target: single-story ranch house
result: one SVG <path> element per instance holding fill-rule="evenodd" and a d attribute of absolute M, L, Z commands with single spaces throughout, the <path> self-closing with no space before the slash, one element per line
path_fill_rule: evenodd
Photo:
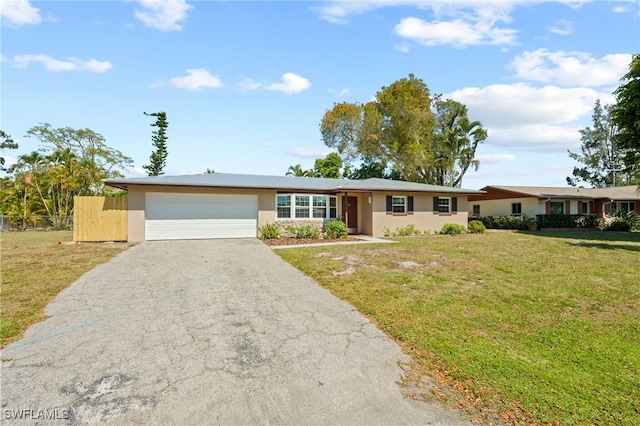
<path fill-rule="evenodd" d="M 498 216 L 521 215 L 534 216 L 540 214 L 595 214 L 604 216 L 617 209 L 640 213 L 640 193 L 637 186 L 628 186 L 604 188 L 546 187 L 520 186 L 487 186 L 482 188 L 483 194 L 469 196 L 469 215 L 473 217 L 486 216 Z"/>
<path fill-rule="evenodd" d="M 372 178 L 364 180 L 357 180 L 213 173 L 209 174 L 112 179 L 104 181 L 107 185 L 128 190 L 128 241 L 137 242 L 147 240 L 257 237 L 259 226 L 274 222 L 283 225 L 311 223 L 320 226 L 326 221 L 341 218 L 347 223 L 349 232 L 382 237 L 386 228 L 392 230 L 412 224 L 419 230 L 440 230 L 445 223 L 456 223 L 466 227 L 468 218 L 467 200 L 470 195 L 479 196 L 482 191 Z"/>

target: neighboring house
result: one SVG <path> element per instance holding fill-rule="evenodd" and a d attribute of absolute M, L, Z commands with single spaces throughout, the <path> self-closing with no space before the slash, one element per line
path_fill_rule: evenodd
<path fill-rule="evenodd" d="M 412 224 L 420 230 L 440 230 L 446 222 L 467 226 L 467 198 L 471 195 L 479 196 L 481 191 L 380 179 L 357 180 L 213 173 L 209 174 L 112 179 L 104 181 L 107 185 L 128 190 L 128 240 L 132 242 L 149 240 L 257 237 L 259 226 L 274 222 L 282 225 L 310 223 L 320 227 L 325 221 L 341 218 L 347 223 L 349 232 L 383 237 L 385 227 L 391 230 Z"/>
<path fill-rule="evenodd" d="M 481 195 L 469 195 L 469 215 L 474 217 L 485 216 L 498 216 L 521 215 L 534 216 L 540 214 L 594 214 L 604 216 L 617 209 L 640 213 L 640 193 L 637 186 L 629 186 L 606 188 L 543 187 L 517 186 L 487 186 L 481 189 L 486 192 Z"/>

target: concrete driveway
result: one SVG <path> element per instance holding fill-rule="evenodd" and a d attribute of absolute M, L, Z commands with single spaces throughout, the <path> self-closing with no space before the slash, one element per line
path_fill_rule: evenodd
<path fill-rule="evenodd" d="M 398 346 L 346 303 L 338 299 L 278 257 L 258 240 L 145 241 L 84 275 L 46 308 L 49 319 L 30 328 L 23 339 L 5 348 L 2 354 L 2 424 L 34 424 L 217 424 L 463 424 L 459 416 L 438 406 L 403 398 L 397 383 L 403 374 L 398 362 L 408 361 Z"/>

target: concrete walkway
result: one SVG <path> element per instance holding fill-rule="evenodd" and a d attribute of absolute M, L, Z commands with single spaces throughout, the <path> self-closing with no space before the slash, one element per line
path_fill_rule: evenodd
<path fill-rule="evenodd" d="M 2 424 L 199 424 L 465 424 L 456 413 L 431 404 L 404 399 L 397 383 L 403 374 L 398 362 L 408 362 L 398 346 L 353 309 L 276 256 L 268 247 L 256 240 L 151 241 L 137 245 L 84 275 L 46 308 L 49 319 L 30 328 L 23 339 L 5 348 L 2 354 Z"/>

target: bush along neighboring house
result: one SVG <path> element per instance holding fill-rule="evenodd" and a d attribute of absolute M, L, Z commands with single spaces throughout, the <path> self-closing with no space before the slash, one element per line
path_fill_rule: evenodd
<path fill-rule="evenodd" d="M 593 228 L 600 227 L 609 222 L 613 216 L 629 216 L 640 215 L 640 193 L 637 186 L 629 186 L 605 188 L 539 187 L 527 186 L 487 186 L 481 189 L 485 192 L 479 195 L 469 195 L 469 218 L 482 219 L 487 227 L 494 228 L 525 229 L 533 221 L 541 228 Z"/>

